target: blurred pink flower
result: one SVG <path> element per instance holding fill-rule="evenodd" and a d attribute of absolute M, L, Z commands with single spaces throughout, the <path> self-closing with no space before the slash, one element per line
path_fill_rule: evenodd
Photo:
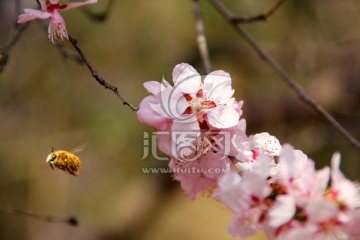
<path fill-rule="evenodd" d="M 18 19 L 18 23 L 22 24 L 23 23 L 36 19 L 46 19 L 50 18 L 50 21 L 48 29 L 48 37 L 50 41 L 54 44 L 54 40 L 59 38 L 63 40 L 64 39 L 69 39 L 68 34 L 66 28 L 65 22 L 61 15 L 60 15 L 59 11 L 72 9 L 84 5 L 97 3 L 97 0 L 88 0 L 84 2 L 74 2 L 67 4 L 60 5 L 59 2 L 61 0 L 38 0 L 41 6 L 41 10 L 33 9 L 24 9 L 24 14 L 19 15 Z"/>
<path fill-rule="evenodd" d="M 320 240 L 333 239 L 360 239 L 360 231 L 353 227 L 360 223 L 360 215 L 358 210 L 360 201 L 358 189 L 355 184 L 345 178 L 339 169 L 340 156 L 336 152 L 332 158 L 331 181 L 331 186 L 327 189 L 331 169 L 327 167 L 317 171 L 314 167 L 314 162 L 300 151 L 287 144 L 283 146 L 280 154 L 277 174 L 268 180 L 266 173 L 270 166 L 264 157 L 271 157 L 267 155 L 261 154 L 258 160 L 263 162 L 260 168 L 255 167 L 243 172 L 241 176 L 233 172 L 223 175 L 218 182 L 218 188 L 214 194 L 215 198 L 223 202 L 234 214 L 229 226 L 229 232 L 233 235 L 239 237 L 246 237 L 261 229 L 265 230 L 269 239 L 280 240 L 287 240 L 316 239 Z"/>

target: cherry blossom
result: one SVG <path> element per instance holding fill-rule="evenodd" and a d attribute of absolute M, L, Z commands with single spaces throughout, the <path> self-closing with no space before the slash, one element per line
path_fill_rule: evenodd
<path fill-rule="evenodd" d="M 46 19 L 50 18 L 50 21 L 48 29 L 48 37 L 50 41 L 54 44 L 54 40 L 59 38 L 62 40 L 69 39 L 68 33 L 67 33 L 65 21 L 61 15 L 60 15 L 59 11 L 67 10 L 88 4 L 92 4 L 97 3 L 97 0 L 88 0 L 84 2 L 74 2 L 66 4 L 61 5 L 59 4 L 60 0 L 38 0 L 41 6 L 41 10 L 33 9 L 25 9 L 23 14 L 19 15 L 18 19 L 18 23 L 22 24 L 35 19 Z"/>
<path fill-rule="evenodd" d="M 239 120 L 242 113 L 242 102 L 236 102 L 232 96 L 234 91 L 231 87 L 231 79 L 229 74 L 223 71 L 215 71 L 209 74 L 202 80 L 198 72 L 191 65 L 182 63 L 175 66 L 173 72 L 173 77 L 174 87 L 164 79 L 160 82 L 152 81 L 144 83 L 144 86 L 151 95 L 142 100 L 137 116 L 140 122 L 155 127 L 157 131 L 168 132 L 170 136 L 166 137 L 162 134 L 158 140 L 158 147 L 171 157 L 179 160 L 188 162 L 193 161 L 211 151 L 223 151 L 219 147 L 217 140 L 221 138 L 224 134 L 231 133 L 230 129 L 235 127 L 239 124 Z"/>
<path fill-rule="evenodd" d="M 267 161 L 263 159 L 265 155 L 260 155 L 264 170 L 260 171 L 256 167 L 243 172 L 241 176 L 233 172 L 223 175 L 218 182 L 219 187 L 215 193 L 215 198 L 221 201 L 235 214 L 229 225 L 229 232 L 233 235 L 239 237 L 246 237 L 261 229 L 265 230 L 269 239 L 279 240 L 286 239 L 298 240 L 296 239 L 359 239 L 359 231 L 348 226 L 354 226 L 359 223 L 359 194 L 357 186 L 343 176 L 339 169 L 340 156 L 336 153 L 332 158 L 331 185 L 327 189 L 327 185 L 330 175 L 330 169 L 326 167 L 320 170 L 315 170 L 313 161 L 300 151 L 289 145 L 284 145 L 279 156 L 278 173 L 270 179 L 266 178 L 266 169 L 270 166 Z"/>
<path fill-rule="evenodd" d="M 173 76 L 174 88 L 164 79 L 161 84 L 153 81 L 144 84 L 145 88 L 152 94 L 153 98 L 145 98 L 142 102 L 138 114 L 138 118 L 140 121 L 157 127 L 155 122 L 150 118 L 163 119 L 171 119 L 172 123 L 171 131 L 198 131 L 211 128 L 220 129 L 228 128 L 236 126 L 239 122 L 241 111 L 239 105 L 232 96 L 234 91 L 231 87 L 231 79 L 229 74 L 223 71 L 215 71 L 206 76 L 203 81 L 198 73 L 193 67 L 185 63 L 175 65 L 173 72 Z M 146 114 L 150 112 L 150 117 Z"/>
<path fill-rule="evenodd" d="M 268 159 L 271 167 L 269 169 L 269 176 L 274 176 L 277 172 L 277 164 L 275 161 L 275 157 L 279 156 L 282 147 L 281 146 L 279 140 L 275 137 L 266 132 L 261 133 L 253 135 L 248 137 L 244 134 L 244 130 L 240 128 L 237 132 L 232 135 L 232 145 L 235 150 L 232 154 L 234 154 L 238 161 L 237 165 L 243 170 L 251 170 L 258 159 L 260 155 L 265 155 L 269 157 Z"/>

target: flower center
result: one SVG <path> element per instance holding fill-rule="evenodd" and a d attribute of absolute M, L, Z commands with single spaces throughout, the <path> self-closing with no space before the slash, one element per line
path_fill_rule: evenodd
<path fill-rule="evenodd" d="M 64 9 L 64 7 L 65 9 L 67 5 L 66 4 L 62 5 L 56 4 L 51 4 L 51 2 L 47 1 L 46 2 L 47 8 L 47 12 L 51 12 L 50 13 L 57 9 L 60 10 Z"/>
<path fill-rule="evenodd" d="M 196 97 L 194 98 L 189 95 L 190 94 L 183 94 L 183 95 L 189 104 L 190 105 L 184 112 L 184 114 L 190 114 L 197 113 L 205 109 L 215 108 L 217 106 L 215 102 L 214 101 L 210 101 L 206 99 L 206 96 L 204 96 L 203 91 L 201 88 L 196 94 Z"/>

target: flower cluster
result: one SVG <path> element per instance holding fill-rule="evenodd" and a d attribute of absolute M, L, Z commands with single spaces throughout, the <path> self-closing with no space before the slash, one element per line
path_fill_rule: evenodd
<path fill-rule="evenodd" d="M 88 0 L 84 2 L 74 2 L 66 4 L 61 5 L 59 4 L 60 0 L 40 0 L 38 1 L 41 6 L 41 10 L 33 9 L 24 9 L 25 13 L 20 15 L 18 18 L 18 23 L 22 24 L 35 19 L 46 19 L 50 18 L 50 21 L 48 29 L 48 37 L 50 41 L 54 44 L 54 40 L 59 38 L 62 40 L 69 38 L 66 28 L 65 22 L 63 18 L 60 14 L 59 11 L 72 9 L 81 6 L 88 4 L 92 4 L 97 3 L 97 0 Z"/>
<path fill-rule="evenodd" d="M 145 88 L 152 94 L 142 101 L 137 115 L 140 122 L 155 127 L 159 133 L 157 139 L 158 147 L 171 158 L 169 165 L 170 169 L 193 168 L 201 169 L 198 174 L 187 171 L 174 171 L 174 178 L 180 182 L 184 191 L 193 199 L 202 191 L 215 185 L 221 174 L 211 173 L 207 169 L 216 168 L 230 171 L 231 165 L 228 157 L 231 149 L 229 148 L 231 137 L 236 132 L 241 131 L 238 127 L 240 121 L 242 102 L 236 102 L 233 96 L 234 91 L 231 86 L 231 78 L 229 74 L 223 71 L 214 71 L 202 79 L 198 72 L 188 64 L 182 63 L 174 67 L 173 74 L 174 87 L 164 79 L 161 83 L 153 81 L 144 83 Z"/>
<path fill-rule="evenodd" d="M 229 226 L 229 232 L 233 235 L 239 237 L 247 237 L 260 229 L 264 229 L 270 239 L 290 239 L 294 240 L 307 239 L 359 239 L 358 230 L 351 227 L 360 224 L 360 212 L 357 208 L 360 200 L 358 190 L 354 184 L 343 176 L 339 169 L 340 158 L 338 153 L 333 155 L 331 174 L 328 166 L 316 172 L 314 162 L 299 150 L 295 150 L 289 145 L 284 145 L 278 160 L 278 172 L 273 178 L 268 178 L 268 169 L 269 165 L 263 164 L 263 168 L 255 171 L 245 171 L 241 176 L 234 172 L 222 176 L 219 181 L 219 187 L 214 196 L 224 203 L 235 214 Z M 331 176 L 331 186 L 327 187 L 330 174 Z"/>
<path fill-rule="evenodd" d="M 339 169 L 340 157 L 338 153 L 333 155 L 331 171 L 327 166 L 321 170 L 315 170 L 313 161 L 300 151 L 287 144 L 282 146 L 277 138 L 265 132 L 250 136 L 246 136 L 246 120 L 241 118 L 243 101 L 237 102 L 233 97 L 234 91 L 231 86 L 231 79 L 229 74 L 223 71 L 215 71 L 202 78 L 192 66 L 182 63 L 174 67 L 173 74 L 173 86 L 165 80 L 161 82 L 147 82 L 143 85 L 151 94 L 142 101 L 137 115 L 140 122 L 155 127 L 158 133 L 157 142 L 158 148 L 170 157 L 169 167 L 172 171 L 175 179 L 179 181 L 183 190 L 191 199 L 195 199 L 198 194 L 207 189 L 215 190 L 212 197 L 222 202 L 235 214 L 229 226 L 229 232 L 236 237 L 246 237 L 255 233 L 259 230 L 264 230 L 270 239 L 360 239 L 360 230 L 354 227 L 360 225 L 359 194 L 357 186 L 344 177 Z M 200 171 L 178 171 L 196 168 Z M 217 168 L 223 171 L 206 171 Z M 327 185 L 331 177 L 331 186 Z"/>

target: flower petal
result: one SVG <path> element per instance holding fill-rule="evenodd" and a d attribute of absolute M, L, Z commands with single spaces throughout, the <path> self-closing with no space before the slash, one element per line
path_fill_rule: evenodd
<path fill-rule="evenodd" d="M 223 106 L 219 106 L 217 107 L 209 110 L 207 114 L 208 119 L 208 123 L 212 126 L 216 128 L 222 129 L 223 128 L 228 128 L 236 126 L 239 122 L 240 114 L 232 107 Z"/>
<path fill-rule="evenodd" d="M 22 24 L 23 23 L 36 19 L 46 19 L 51 17 L 51 14 L 49 13 L 34 9 L 24 9 L 24 14 L 19 15 L 18 19 L 18 23 Z"/>
<path fill-rule="evenodd" d="M 219 70 L 220 71 L 216 71 L 212 72 L 206 76 L 204 80 L 204 84 L 203 88 L 209 100 L 214 101 L 221 104 L 226 104 L 228 100 L 233 96 L 234 90 L 232 90 L 231 83 L 231 79 L 230 75 L 226 72 Z"/>
<path fill-rule="evenodd" d="M 278 196 L 273 204 L 270 209 L 268 214 L 269 220 L 269 225 L 274 228 L 280 227 L 282 225 L 290 221 L 291 219 L 294 215 L 296 211 L 296 207 L 294 198 L 292 196 L 286 195 L 282 195 Z"/>
<path fill-rule="evenodd" d="M 158 130 L 161 130 L 168 129 L 170 124 L 168 120 L 163 116 L 154 111 L 152 107 L 150 105 L 156 102 L 156 97 L 154 96 L 149 96 L 145 98 L 144 98 L 140 104 L 139 110 L 137 112 L 137 117 L 140 122 L 154 127 Z"/>
<path fill-rule="evenodd" d="M 61 10 L 67 10 L 71 9 L 85 5 L 89 4 L 93 4 L 97 3 L 97 0 L 87 0 L 89 1 L 81 2 L 72 2 L 65 5 L 67 6 L 63 9 Z"/>
<path fill-rule="evenodd" d="M 201 86 L 201 77 L 198 73 L 193 67 L 188 64 L 184 63 L 183 63 L 176 65 L 173 71 L 173 77 L 174 87 L 178 89 L 176 90 L 183 93 L 193 94 L 196 94 Z"/>
<path fill-rule="evenodd" d="M 161 89 L 161 83 L 156 81 L 148 81 L 143 84 L 145 88 L 146 88 L 148 92 L 153 94 L 154 95 L 158 95 L 156 94 L 160 93 Z"/>

